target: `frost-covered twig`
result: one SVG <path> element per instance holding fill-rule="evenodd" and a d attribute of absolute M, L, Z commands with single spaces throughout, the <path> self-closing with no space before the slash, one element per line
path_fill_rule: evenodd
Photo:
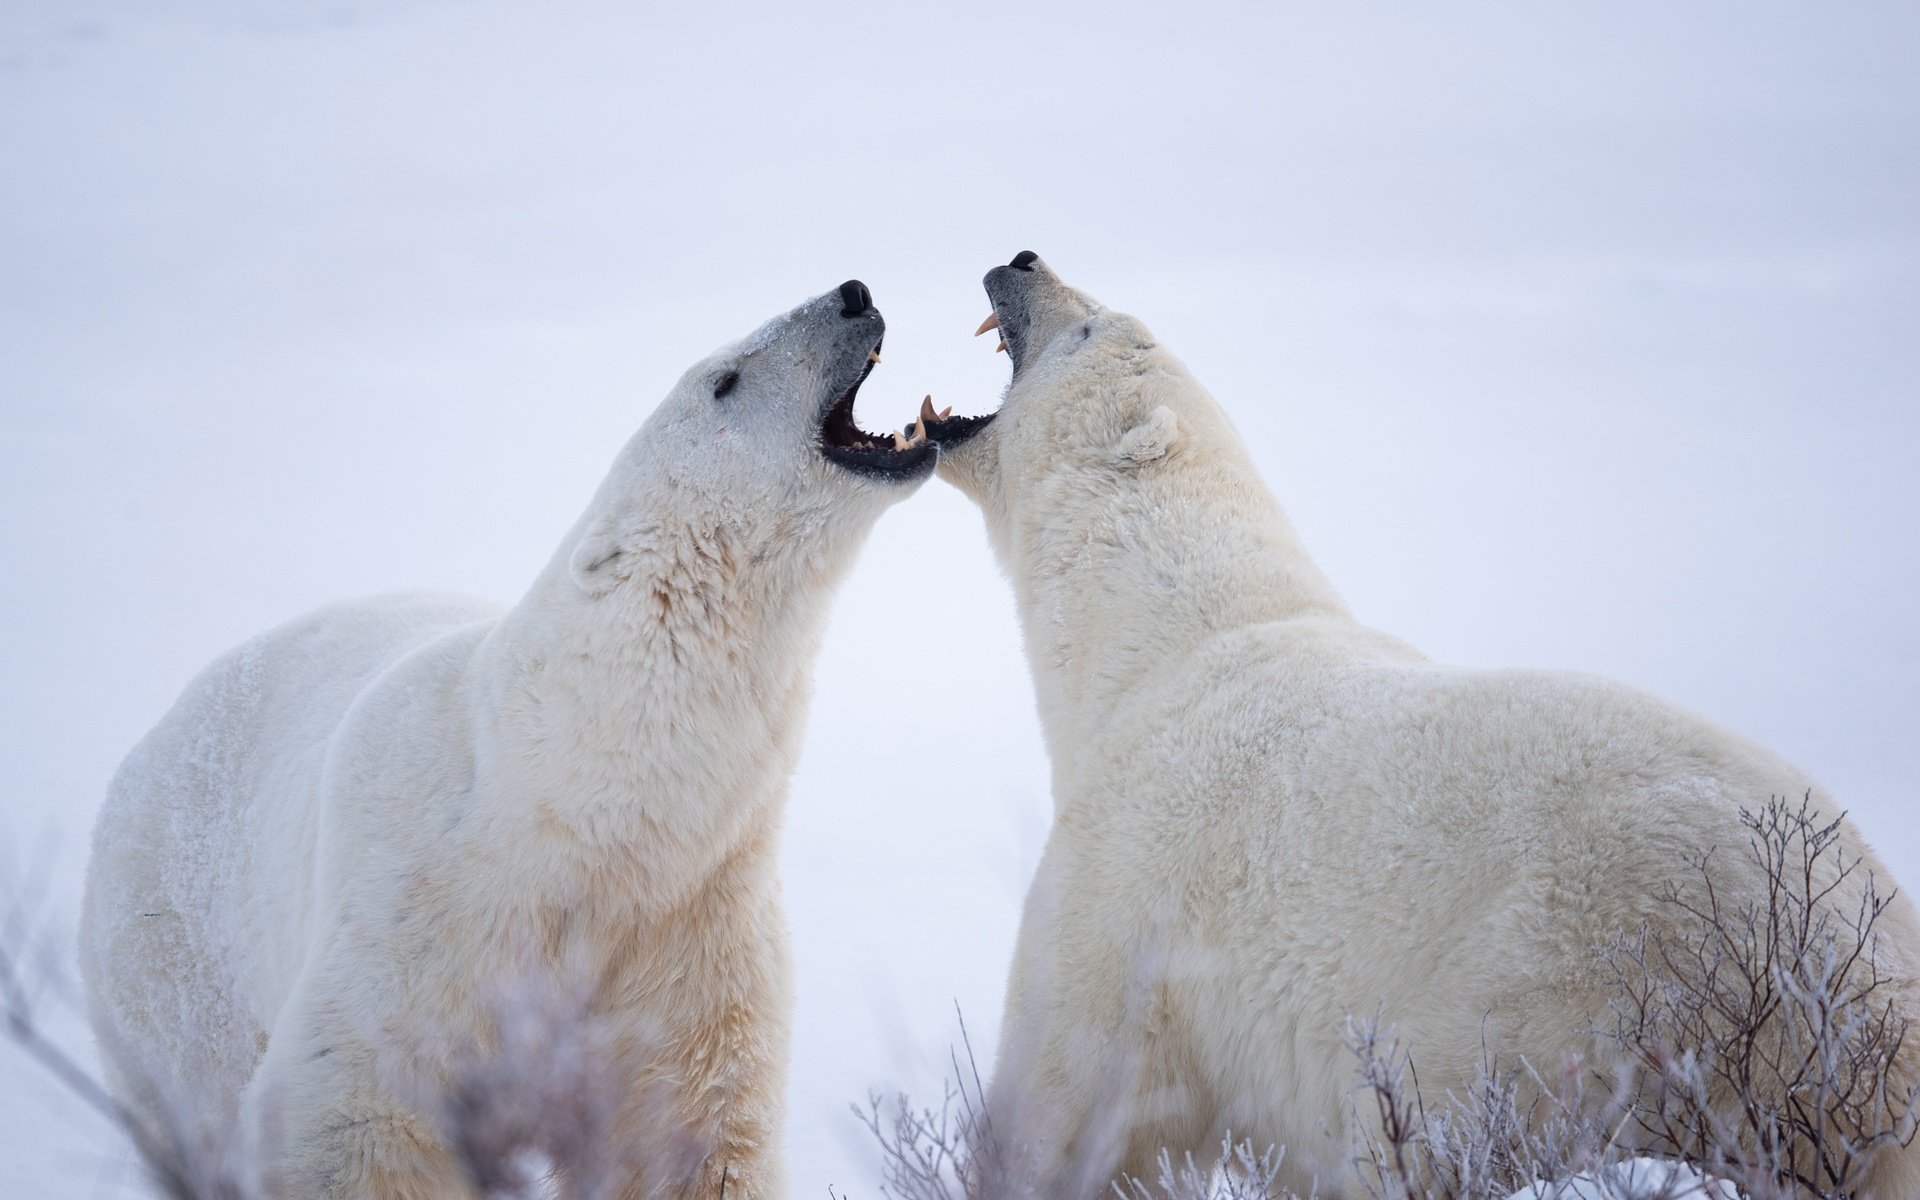
<path fill-rule="evenodd" d="M 1878 953 L 1875 928 L 1894 898 L 1840 848 L 1840 818 L 1824 819 L 1805 797 L 1796 805 L 1777 798 L 1757 812 L 1744 813 L 1752 855 L 1768 884 L 1760 901 L 1731 905 L 1714 886 L 1709 851 L 1689 859 L 1696 879 L 1669 889 L 1664 900 L 1690 918 L 1680 934 L 1645 928 L 1611 946 L 1604 957 L 1618 980 L 1611 1026 L 1601 1031 L 1640 1077 L 1629 1112 L 1640 1145 L 1737 1180 L 1754 1197 L 1773 1192 L 1826 1198 L 1850 1196 L 1877 1153 L 1913 1142 L 1917 1085 L 1897 1072 L 1910 1028 L 1894 1008 L 1891 977 Z M 1855 905 L 1836 903 L 1850 883 L 1859 887 Z"/>
<path fill-rule="evenodd" d="M 949 1053 L 950 1072 L 937 1107 L 915 1107 L 903 1093 L 886 1100 L 870 1092 L 866 1107 L 853 1106 L 855 1117 L 865 1126 L 882 1152 L 882 1193 L 894 1200 L 964 1200 L 985 1194 L 984 1177 L 994 1173 L 989 1166 L 998 1156 L 975 1055 L 963 1017 L 959 1018 L 961 1044 Z"/>
<path fill-rule="evenodd" d="M 1277 1179 L 1286 1154 L 1283 1148 L 1274 1147 L 1256 1155 L 1250 1141 L 1235 1142 L 1230 1132 L 1222 1141 L 1218 1158 L 1197 1162 L 1191 1152 L 1184 1154 L 1177 1165 L 1171 1152 L 1163 1149 L 1158 1156 L 1155 1184 L 1127 1176 L 1114 1184 L 1114 1191 L 1119 1200 L 1293 1200 L 1294 1194 L 1282 1188 Z"/>
<path fill-rule="evenodd" d="M 637 1091 L 621 1073 L 622 1047 L 593 1009 L 594 989 L 587 970 L 524 967 L 496 981 L 482 1003 L 484 1018 L 480 1038 L 441 1048 L 432 1056 L 447 1063 L 444 1077 L 419 1090 L 416 1100 L 422 1110 L 439 1113 L 442 1132 L 478 1196 L 493 1200 L 519 1200 L 542 1194 L 550 1183 L 565 1200 L 601 1200 L 622 1194 L 636 1176 L 664 1182 L 694 1178 L 713 1147 L 674 1116 L 672 1080 L 661 1079 Z M 652 1110 L 655 1135 L 645 1146 L 619 1142 L 613 1133 L 624 1108 L 637 1105 Z"/>

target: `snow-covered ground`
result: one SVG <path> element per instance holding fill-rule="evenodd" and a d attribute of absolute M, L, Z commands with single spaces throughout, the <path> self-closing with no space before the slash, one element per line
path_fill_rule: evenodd
<path fill-rule="evenodd" d="M 967 412 L 994 404 L 1006 363 L 968 335 L 986 311 L 978 276 L 1030 246 L 1079 286 L 1144 318 L 1226 403 L 1319 558 L 1361 615 L 1457 662 L 1567 666 L 1616 675 L 1697 708 L 1803 762 L 1845 799 L 1906 881 L 1920 881 L 1920 609 L 1920 10 L 1905 4 L 1171 6 L 651 6 L 605 3 L 7 0 L 0 27 L 0 850 L 49 877 L 47 908 L 72 921 L 89 823 L 111 769 L 205 659 L 326 598 L 427 585 L 511 600 L 553 549 L 622 441 L 688 361 L 802 298 L 858 275 L 890 319 L 885 362 L 861 399 L 869 427 L 899 425 L 927 391 Z M 989 1047 L 1022 891 L 1048 820 L 1047 771 L 1009 602 L 970 506 L 938 482 L 885 518 L 835 614 L 788 821 L 786 875 L 800 977 L 789 1141 L 796 1195 L 874 1195 L 872 1159 L 845 1107 L 873 1086 L 935 1091 L 957 1003 Z M 96 1125 L 0 1046 L 0 1196 L 86 1196 L 104 1188 Z"/>
<path fill-rule="evenodd" d="M 1587 1172 L 1566 1180 L 1536 1183 L 1513 1193 L 1507 1200 L 1743 1200 L 1737 1189 L 1725 1181 L 1710 1178 L 1682 1164 L 1646 1158 L 1636 1158 L 1591 1172 Z"/>

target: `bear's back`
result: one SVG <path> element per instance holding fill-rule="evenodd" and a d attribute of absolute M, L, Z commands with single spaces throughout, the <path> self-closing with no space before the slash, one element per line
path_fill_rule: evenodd
<path fill-rule="evenodd" d="M 300 967 L 311 898 L 318 793 L 328 742 L 353 699 L 400 658 L 447 632 L 498 616 L 498 606 L 442 593 L 374 597 L 329 605 L 258 636 L 217 659 L 199 674 L 118 768 L 95 826 L 79 940 L 90 1011 L 108 1068 L 145 1099 L 160 1085 L 204 1113 L 229 1108 L 264 1047 L 265 1031 Z M 142 1048 L 139 1063 L 123 1058 L 134 1045 Z"/>

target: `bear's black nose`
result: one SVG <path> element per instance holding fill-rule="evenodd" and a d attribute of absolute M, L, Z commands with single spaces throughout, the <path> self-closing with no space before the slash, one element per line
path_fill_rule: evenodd
<path fill-rule="evenodd" d="M 866 285 L 858 280 L 848 280 L 840 286 L 839 292 L 843 300 L 843 316 L 849 318 L 857 317 L 872 309 L 872 296 Z"/>
<path fill-rule="evenodd" d="M 1008 264 L 1013 268 L 1023 270 L 1031 270 L 1032 264 L 1038 260 L 1039 256 L 1031 250 L 1025 250 L 1018 253 Z"/>

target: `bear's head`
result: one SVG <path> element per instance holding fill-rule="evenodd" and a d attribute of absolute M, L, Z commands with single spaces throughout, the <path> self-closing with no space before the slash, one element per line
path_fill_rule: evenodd
<path fill-rule="evenodd" d="M 940 447 L 939 474 L 981 504 L 997 544 L 1021 511 L 1036 516 L 1065 496 L 1097 498 L 1159 468 L 1178 454 L 1185 420 L 1211 422 L 1218 411 L 1138 320 L 1108 308 L 1063 282 L 1033 251 L 1023 251 L 1008 264 L 992 269 L 983 280 L 993 310 L 979 332 L 997 330 L 1012 366 L 1011 381 L 996 413 L 923 422 L 928 438 Z"/>
<path fill-rule="evenodd" d="M 918 429 L 909 437 L 866 433 L 853 420 L 855 395 L 878 361 L 885 325 L 866 285 L 852 279 L 835 290 L 808 301 L 691 366 L 623 449 L 564 552 L 573 581 L 591 597 L 609 593 L 634 576 L 672 574 L 691 558 L 727 558 L 715 568 L 782 559 L 811 561 L 815 566 L 845 565 L 880 512 L 915 489 L 932 471 L 938 451 Z"/>

